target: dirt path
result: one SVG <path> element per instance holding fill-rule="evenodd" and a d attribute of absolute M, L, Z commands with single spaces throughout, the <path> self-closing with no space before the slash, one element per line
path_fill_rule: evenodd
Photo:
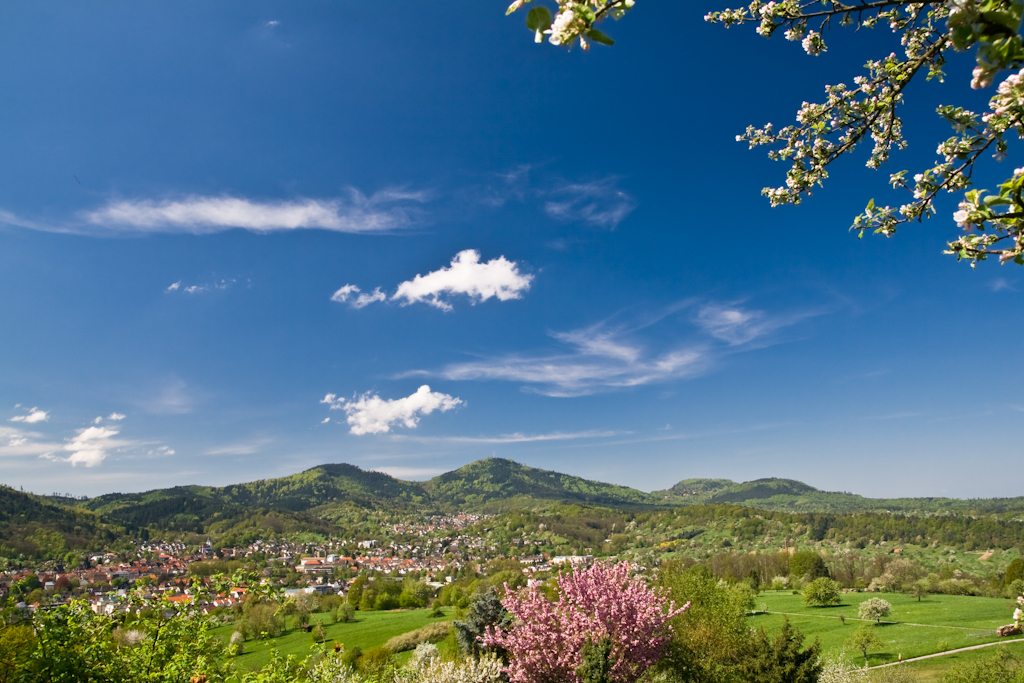
<path fill-rule="evenodd" d="M 1006 640 L 955 649 L 933 654 L 916 657 L 886 664 L 869 667 L 867 669 L 874 669 L 890 667 L 905 663 L 929 659 L 966 651 L 975 650 L 1005 644 L 1019 642 L 1024 642 L 1024 638 L 1016 638 L 1018 639 Z"/>
<path fill-rule="evenodd" d="M 975 631 L 992 631 L 993 637 L 995 637 L 994 627 L 962 627 L 915 623 L 911 622 L 898 622 L 881 620 L 881 624 L 898 624 L 927 627 L 949 629 Z M 757 614 L 775 614 L 791 616 L 831 619 L 839 620 L 839 617 L 831 615 L 815 615 L 800 613 L 791 613 L 768 611 L 764 612 L 758 611 Z M 846 617 L 847 621 L 859 621 L 875 623 L 875 620 Z"/>

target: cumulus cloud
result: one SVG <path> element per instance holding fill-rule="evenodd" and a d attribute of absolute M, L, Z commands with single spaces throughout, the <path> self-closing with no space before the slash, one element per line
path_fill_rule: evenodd
<path fill-rule="evenodd" d="M 399 302 L 403 306 L 421 302 L 448 311 L 454 310 L 447 298 L 452 295 L 467 295 L 474 304 L 494 298 L 504 301 L 521 298 L 523 293 L 528 290 L 534 275 L 520 273 L 518 264 L 502 256 L 483 263 L 478 250 L 468 249 L 460 252 L 452 259 L 450 266 L 422 275 L 417 274 L 413 279 L 400 283 L 390 300 Z M 355 308 L 362 308 L 372 303 L 385 301 L 389 298 L 379 287 L 368 293 L 362 293 L 358 285 L 346 284 L 332 295 L 331 300 L 340 303 L 348 303 Z"/>
<path fill-rule="evenodd" d="M 126 415 L 115 412 L 110 414 L 106 419 L 113 421 L 120 421 L 125 419 Z"/>
<path fill-rule="evenodd" d="M 440 392 L 431 392 L 429 385 L 423 385 L 413 394 L 405 398 L 385 400 L 376 395 L 367 393 L 348 401 L 333 394 L 327 394 L 321 403 L 329 405 L 330 409 L 345 411 L 350 429 L 350 433 L 358 435 L 386 433 L 394 426 L 399 425 L 409 428 L 416 428 L 421 417 L 436 411 L 445 412 L 463 404 L 460 399 Z"/>
<path fill-rule="evenodd" d="M 113 438 L 120 432 L 107 427 L 93 426 L 81 430 L 61 449 L 71 453 L 67 458 L 56 458 L 73 465 L 82 464 L 86 467 L 93 467 L 100 464 L 109 455 L 110 451 L 126 444 Z"/>
<path fill-rule="evenodd" d="M 165 291 L 169 292 L 176 291 L 181 288 L 181 281 L 177 281 L 168 286 Z"/>
<path fill-rule="evenodd" d="M 469 249 L 460 252 L 452 259 L 450 267 L 431 272 L 426 275 L 417 275 L 413 280 L 402 282 L 391 299 L 406 305 L 421 302 L 449 311 L 453 309 L 451 305 L 441 295 L 465 294 L 475 303 L 495 297 L 502 301 L 521 298 L 523 292 L 529 289 L 533 276 L 520 273 L 517 263 L 506 260 L 504 255 L 481 264 L 479 251 Z"/>
<path fill-rule="evenodd" d="M 258 232 L 316 229 L 350 233 L 378 233 L 394 231 L 409 226 L 416 214 L 415 205 L 427 200 L 425 192 L 383 191 L 368 197 L 352 189 L 346 199 L 299 199 L 287 201 L 261 201 L 229 196 L 191 196 L 177 200 L 159 200 L 145 199 L 112 201 L 102 208 L 83 214 L 88 223 L 115 231 L 167 232 L 174 233 L 207 234 L 238 228 Z"/>
<path fill-rule="evenodd" d="M 33 406 L 26 415 L 17 416 L 10 418 L 10 422 L 19 422 L 31 424 L 43 422 L 47 421 L 49 416 L 49 411 L 40 410 L 39 408 Z"/>
<path fill-rule="evenodd" d="M 617 178 L 609 177 L 601 180 L 584 183 L 575 183 L 562 185 L 551 192 L 552 198 L 545 203 L 545 210 L 549 216 L 564 221 L 583 222 L 606 229 L 614 229 L 634 210 L 636 203 L 630 195 L 617 187 Z"/>
<path fill-rule="evenodd" d="M 382 292 L 379 287 L 374 289 L 372 293 L 362 293 L 358 286 L 350 284 L 346 284 L 335 292 L 331 297 L 331 301 L 342 303 L 348 303 L 354 308 L 359 309 L 375 302 L 382 302 L 387 300 L 387 295 Z"/>

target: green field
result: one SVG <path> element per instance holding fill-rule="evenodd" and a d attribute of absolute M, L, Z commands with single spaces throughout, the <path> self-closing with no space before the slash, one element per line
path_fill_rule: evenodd
<path fill-rule="evenodd" d="M 371 647 L 382 645 L 392 637 L 417 629 L 429 623 L 446 620 L 450 615 L 451 608 L 445 608 L 446 618 L 429 618 L 431 609 L 355 612 L 356 621 L 351 623 L 331 623 L 330 614 L 319 613 L 313 616 L 324 625 L 328 647 L 338 642 L 350 649 L 357 646 L 365 651 Z M 232 659 L 239 669 L 250 670 L 260 668 L 269 661 L 274 649 L 285 655 L 293 655 L 300 659 L 309 654 L 314 642 L 309 633 L 296 628 L 275 639 L 246 641 L 244 653 Z M 227 642 L 234 630 L 234 624 L 226 624 L 213 629 L 212 633 Z"/>
<path fill-rule="evenodd" d="M 790 613 L 789 619 L 810 639 L 819 638 L 823 653 L 840 652 L 860 667 L 865 664 L 860 652 L 845 645 L 853 632 L 865 623 L 857 619 L 858 605 L 871 597 L 881 597 L 893 605 L 892 614 L 875 630 L 884 645 L 876 651 L 869 651 L 868 664 L 874 666 L 894 661 L 901 655 L 904 659 L 1001 640 L 994 634 L 997 627 L 1011 622 L 1014 602 L 1004 599 L 940 595 L 930 595 L 919 602 L 911 596 L 900 594 L 849 593 L 843 595 L 842 604 L 828 607 L 809 607 L 803 604 L 802 596 L 789 593 L 768 591 L 757 597 L 758 610 L 763 604 L 770 613 L 753 615 L 748 622 L 753 626 L 763 626 L 767 632 L 775 631 L 786 617 L 782 613 Z M 941 657 L 927 664 L 923 662 L 919 665 L 922 670 L 945 668 L 950 663 Z M 845 624 L 838 618 L 845 615 Z"/>

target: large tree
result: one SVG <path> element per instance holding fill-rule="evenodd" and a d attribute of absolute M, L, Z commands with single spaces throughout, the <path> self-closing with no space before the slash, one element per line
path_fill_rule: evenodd
<path fill-rule="evenodd" d="M 867 231 L 891 237 L 902 224 L 934 216 L 936 198 L 942 193 L 963 193 L 953 218 L 964 233 L 948 242 L 948 253 L 974 264 L 990 256 L 1024 265 L 1024 166 L 1015 169 L 995 191 L 972 187 L 976 163 L 991 156 L 1000 161 L 1006 154 L 1010 136 L 1024 137 L 1024 45 L 1020 35 L 1024 3 L 1013 0 L 952 0 L 926 3 L 903 0 L 862 0 L 848 3 L 835 0 L 754 0 L 748 6 L 709 13 L 705 20 L 729 26 L 751 23 L 763 38 L 780 33 L 788 40 L 798 42 L 811 57 L 826 52 L 825 33 L 836 28 L 890 30 L 899 38 L 903 54 L 894 53 L 867 61 L 864 74 L 855 77 L 852 84 L 826 85 L 824 101 L 801 105 L 793 125 L 750 127 L 736 139 L 769 148 L 769 158 L 789 164 L 784 185 L 763 189 L 772 206 L 798 204 L 828 177 L 827 167 L 865 141 L 873 144 L 866 166 L 877 169 L 889 159 L 890 151 L 906 147 L 900 113 L 906 89 L 915 78 L 944 80 L 943 68 L 950 53 L 975 50 L 977 64 L 970 83 L 974 89 L 996 88 L 983 115 L 954 104 L 940 106 L 936 112 L 952 126 L 953 136 L 939 142 L 935 164 L 916 173 L 902 170 L 890 175 L 889 184 L 910 194 L 901 206 L 878 205 L 872 199 L 850 227 L 860 238 Z M 634 0 L 557 0 L 554 14 L 539 3 L 528 12 L 527 22 L 537 41 L 588 49 L 591 42 L 610 44 L 614 42 L 596 26 L 607 17 L 620 18 L 634 6 Z M 531 0 L 515 0 L 507 10 L 513 13 Z"/>

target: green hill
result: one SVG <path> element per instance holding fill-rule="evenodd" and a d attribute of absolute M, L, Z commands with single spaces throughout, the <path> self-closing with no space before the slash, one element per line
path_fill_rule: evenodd
<path fill-rule="evenodd" d="M 588 480 L 573 476 L 526 466 L 507 459 L 486 458 L 434 478 L 424 484 L 424 488 L 436 504 L 463 509 L 486 507 L 501 502 L 512 502 L 534 506 L 551 502 L 584 504 L 617 507 L 642 507 L 665 505 L 657 496 L 627 487 Z"/>

